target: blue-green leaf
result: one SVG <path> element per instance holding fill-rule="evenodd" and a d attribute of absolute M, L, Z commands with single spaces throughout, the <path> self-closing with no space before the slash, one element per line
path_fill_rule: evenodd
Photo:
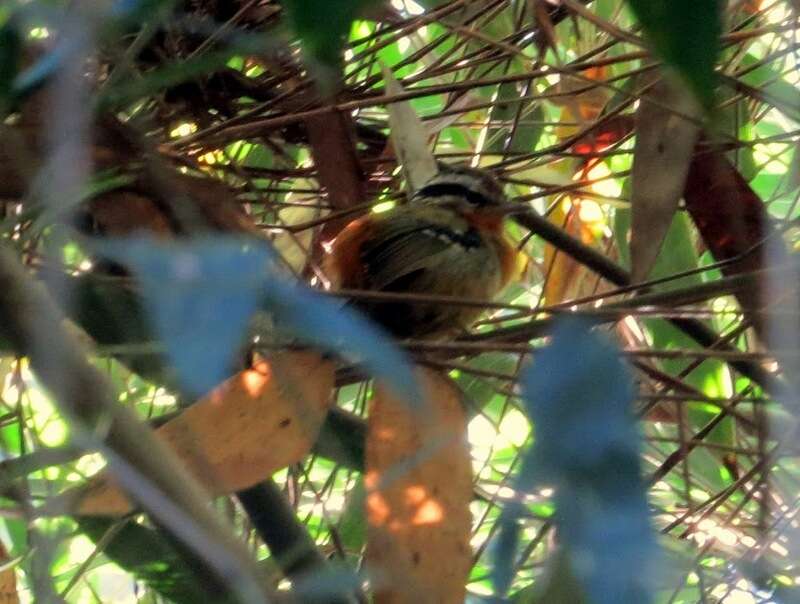
<path fill-rule="evenodd" d="M 340 305 L 304 286 L 287 283 L 280 279 L 272 279 L 266 288 L 266 307 L 275 315 L 275 322 L 288 330 L 302 341 L 336 353 L 354 356 L 354 360 L 361 363 L 377 377 L 384 378 L 397 395 L 411 404 L 421 402 L 421 395 L 408 358 L 400 350 L 389 343 L 389 336 L 353 309 Z"/>
<path fill-rule="evenodd" d="M 591 331 L 588 323 L 571 317 L 558 323 L 549 346 L 537 356 L 522 378 L 525 408 L 533 421 L 536 437 L 533 449 L 526 453 L 515 486 L 520 493 L 547 484 L 555 487 L 556 523 L 560 542 L 569 559 L 570 567 L 586 593 L 597 603 L 638 604 L 649 602 L 648 581 L 656 553 L 639 461 L 640 438 L 631 410 L 634 392 L 631 376 L 621 361 L 615 347 L 605 338 Z M 495 586 L 502 595 L 508 584 L 515 538 L 519 531 L 520 506 L 519 501 L 503 511 Z"/>
<path fill-rule="evenodd" d="M 653 49 L 660 57 L 679 72 L 706 110 L 710 110 L 714 103 L 714 91 L 716 82 L 715 65 L 721 49 L 720 37 L 722 32 L 722 6 L 720 0 L 627 0 L 640 22 Z"/>
<path fill-rule="evenodd" d="M 265 241 L 233 237 L 217 237 L 183 242 L 161 242 L 148 238 L 134 238 L 103 242 L 97 246 L 100 254 L 132 269 L 138 275 L 148 313 L 174 367 L 181 386 L 190 394 L 201 395 L 230 375 L 233 367 L 233 356 L 243 342 L 247 325 L 257 307 L 269 312 L 275 325 L 302 341 L 336 353 L 353 356 L 377 376 L 384 379 L 396 394 L 413 403 L 421 399 L 408 358 L 390 343 L 388 336 L 358 313 L 288 278 L 280 272 L 273 252 Z"/>
<path fill-rule="evenodd" d="M 130 266 L 138 276 L 149 314 L 171 360 L 182 388 L 190 395 L 204 394 L 231 374 L 233 353 L 242 345 L 247 324 L 256 308 L 272 257 L 271 251 L 265 244 L 237 238 L 205 239 L 190 243 L 160 242 L 146 238 L 104 242 L 100 247 L 102 254 L 124 265 Z"/>

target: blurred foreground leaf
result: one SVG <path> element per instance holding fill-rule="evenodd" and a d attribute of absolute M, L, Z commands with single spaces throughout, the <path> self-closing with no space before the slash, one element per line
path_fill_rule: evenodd
<path fill-rule="evenodd" d="M 533 448 L 526 453 L 515 486 L 520 495 L 538 486 L 551 485 L 555 487 L 556 523 L 559 539 L 571 571 L 594 603 L 640 604 L 650 601 L 648 586 L 656 553 L 639 461 L 640 437 L 631 412 L 634 393 L 630 374 L 619 358 L 616 348 L 605 338 L 591 331 L 587 322 L 567 318 L 557 326 L 550 346 L 538 355 L 522 378 L 525 405 L 535 427 L 536 439 Z M 494 582 L 497 592 L 504 595 L 512 578 L 522 503 L 517 499 L 504 509 L 498 541 Z"/>
<path fill-rule="evenodd" d="M 167 353 L 177 372 L 182 387 L 191 395 L 204 394 L 232 373 L 232 356 L 243 340 L 247 324 L 257 305 L 261 286 L 272 255 L 266 246 L 234 238 L 207 240 L 194 243 L 162 243 L 142 238 L 104 242 L 101 247 L 104 254 L 121 263 L 132 267 L 138 276 L 151 317 L 166 346 Z"/>
<path fill-rule="evenodd" d="M 191 394 L 204 394 L 233 372 L 233 356 L 243 342 L 247 324 L 259 303 L 273 314 L 274 323 L 303 341 L 335 352 L 354 355 L 406 400 L 415 401 L 419 398 L 413 374 L 405 356 L 375 327 L 355 312 L 288 279 L 277 270 L 272 252 L 265 241 L 234 237 L 218 237 L 185 242 L 162 242 L 149 238 L 133 238 L 104 242 L 99 247 L 102 254 L 121 264 L 132 267 L 138 276 L 148 311 L 183 387 Z"/>

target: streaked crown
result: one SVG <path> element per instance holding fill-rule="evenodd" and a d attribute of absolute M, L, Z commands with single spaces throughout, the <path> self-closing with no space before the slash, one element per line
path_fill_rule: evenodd
<path fill-rule="evenodd" d="M 507 202 L 501 186 L 494 176 L 487 170 L 475 168 L 464 165 L 451 165 L 439 163 L 439 173 L 432 178 L 414 194 L 413 200 L 432 203 L 445 202 L 452 202 L 454 198 L 465 201 L 472 205 L 480 207 L 500 205 Z"/>

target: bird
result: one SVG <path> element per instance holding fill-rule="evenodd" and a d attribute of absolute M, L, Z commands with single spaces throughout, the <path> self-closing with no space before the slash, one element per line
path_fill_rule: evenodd
<path fill-rule="evenodd" d="M 329 280 L 331 290 L 361 290 L 373 292 L 452 296 L 464 300 L 492 300 L 512 280 L 517 268 L 517 250 L 505 235 L 504 222 L 509 206 L 500 184 L 489 171 L 468 166 L 439 164 L 439 171 L 414 193 L 408 202 L 385 212 L 368 214 L 351 221 L 329 244 L 321 267 Z M 480 307 L 407 300 L 380 301 L 367 298 L 354 298 L 348 303 L 362 312 L 398 339 L 438 340 L 464 333 L 482 311 Z"/>

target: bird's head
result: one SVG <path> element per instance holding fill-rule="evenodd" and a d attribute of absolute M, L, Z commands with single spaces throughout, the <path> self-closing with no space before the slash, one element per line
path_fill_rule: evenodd
<path fill-rule="evenodd" d="M 487 170 L 461 165 L 449 165 L 439 162 L 439 172 L 434 176 L 414 194 L 412 201 L 452 207 L 472 211 L 487 211 L 506 206 L 507 202 L 501 186 L 494 176 Z"/>

